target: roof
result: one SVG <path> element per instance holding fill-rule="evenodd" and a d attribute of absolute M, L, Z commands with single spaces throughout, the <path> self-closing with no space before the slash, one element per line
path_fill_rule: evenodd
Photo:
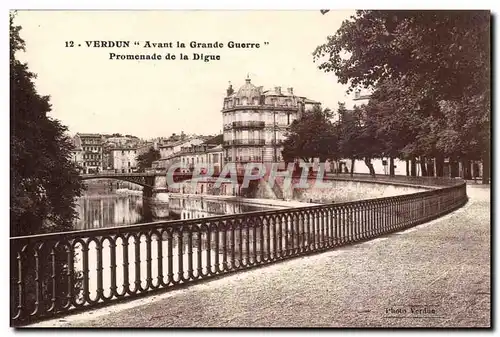
<path fill-rule="evenodd" d="M 247 78 L 244 85 L 238 90 L 235 96 L 238 97 L 245 97 L 251 99 L 255 97 L 260 97 L 261 93 L 261 88 L 259 88 L 252 84 L 250 79 L 248 78 Z"/>
<path fill-rule="evenodd" d="M 320 104 L 322 103 L 306 98 L 304 98 L 304 102 L 307 103 L 316 104 Z"/>
<path fill-rule="evenodd" d="M 76 135 L 80 136 L 81 137 L 97 137 L 101 138 L 103 136 L 99 134 L 85 133 L 77 133 Z"/>
<path fill-rule="evenodd" d="M 125 147 L 117 147 L 115 148 L 111 148 L 110 151 L 128 151 L 135 150 L 138 148 L 134 147 L 127 148 Z"/>
<path fill-rule="evenodd" d="M 171 142 L 164 144 L 158 146 L 161 148 L 170 147 L 174 147 L 188 142 L 196 139 L 200 139 L 203 140 L 203 137 L 193 137 L 195 138 L 190 138 L 173 142 Z"/>
<path fill-rule="evenodd" d="M 221 144 L 217 145 L 217 146 L 207 149 L 207 152 L 215 152 L 222 151 L 222 149 L 223 149 Z"/>

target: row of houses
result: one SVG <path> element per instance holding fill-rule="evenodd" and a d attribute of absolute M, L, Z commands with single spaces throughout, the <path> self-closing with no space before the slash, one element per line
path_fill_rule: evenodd
<path fill-rule="evenodd" d="M 197 165 L 205 165 L 214 167 L 215 173 L 219 173 L 224 165 L 222 144 L 218 144 L 218 142 L 211 142 L 211 140 L 206 137 L 196 137 L 192 138 L 170 143 L 162 144 L 159 148 L 161 158 L 154 162 L 152 166 L 154 170 L 168 170 L 173 164 L 181 164 L 182 168 L 179 170 L 182 172 L 189 172 Z"/>
<path fill-rule="evenodd" d="M 105 171 L 122 172 L 134 172 L 137 168 L 137 156 L 149 150 L 152 144 L 147 142 L 142 141 L 135 137 L 125 136 L 108 137 L 100 134 L 84 133 L 78 133 L 72 138 L 74 147 L 72 154 L 72 160 L 79 169 L 81 173 L 89 174 L 90 173 L 97 173 Z"/>

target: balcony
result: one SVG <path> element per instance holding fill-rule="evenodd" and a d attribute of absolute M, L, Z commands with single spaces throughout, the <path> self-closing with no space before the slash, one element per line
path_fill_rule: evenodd
<path fill-rule="evenodd" d="M 266 126 L 264 121 L 235 121 L 233 122 L 228 124 L 224 124 L 223 128 L 224 130 L 239 129 L 262 129 Z"/>
<path fill-rule="evenodd" d="M 265 126 L 265 122 L 263 121 L 235 121 L 232 123 L 232 127 L 236 129 L 242 128 L 240 129 L 249 128 L 264 128 Z"/>
<path fill-rule="evenodd" d="M 224 141 L 224 146 L 261 146 L 265 145 L 265 140 L 263 139 L 237 139 L 233 140 L 228 140 Z"/>
<path fill-rule="evenodd" d="M 232 157 L 227 157 L 225 158 L 225 162 L 246 163 L 251 162 L 256 162 L 261 163 L 263 159 L 261 156 L 236 156 L 234 159 L 234 161 Z"/>

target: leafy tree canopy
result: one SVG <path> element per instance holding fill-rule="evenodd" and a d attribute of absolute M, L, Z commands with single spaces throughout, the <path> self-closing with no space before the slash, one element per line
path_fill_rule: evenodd
<path fill-rule="evenodd" d="M 297 158 L 301 159 L 308 162 L 317 156 L 322 161 L 335 157 L 337 152 L 337 141 L 336 136 L 333 131 L 331 120 L 332 114 L 329 109 L 322 110 L 321 108 L 317 107 L 312 110 L 305 113 L 300 119 L 296 120 L 291 124 L 290 129 L 287 135 L 287 139 L 284 141 L 282 154 L 285 161 L 290 162 Z"/>
<path fill-rule="evenodd" d="M 80 196 L 83 186 L 77 170 L 70 159 L 73 146 L 71 140 L 66 134 L 67 128 L 58 121 L 48 116 L 51 110 L 49 97 L 39 95 L 33 81 L 36 75 L 28 70 L 27 64 L 21 62 L 15 57 L 17 52 L 25 50 L 25 42 L 20 36 L 21 27 L 13 24 L 14 17 L 11 13 L 10 20 L 10 127 L 11 134 L 10 142 L 11 205 L 10 209 L 11 221 L 11 236 L 26 235 L 47 232 L 67 230 L 71 228 L 74 220 L 77 216 L 75 209 L 75 197 Z"/>
<path fill-rule="evenodd" d="M 148 150 L 149 151 L 137 156 L 138 169 L 141 173 L 142 172 L 147 168 L 151 168 L 152 167 L 152 163 L 157 160 L 160 159 L 160 152 L 152 147 Z"/>

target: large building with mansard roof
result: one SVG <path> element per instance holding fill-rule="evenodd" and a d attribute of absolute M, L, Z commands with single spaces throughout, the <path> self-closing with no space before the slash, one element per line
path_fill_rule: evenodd
<path fill-rule="evenodd" d="M 251 79 L 247 78 L 244 85 L 235 91 L 230 84 L 222 107 L 223 120 L 223 139 L 225 163 L 231 163 L 244 164 L 250 162 L 258 162 L 269 163 L 282 161 L 282 143 L 289 125 L 302 114 L 316 106 L 320 106 L 320 103 L 295 94 L 292 87 L 285 90 L 278 86 L 266 91 L 262 86 L 258 87 L 251 83 Z"/>

